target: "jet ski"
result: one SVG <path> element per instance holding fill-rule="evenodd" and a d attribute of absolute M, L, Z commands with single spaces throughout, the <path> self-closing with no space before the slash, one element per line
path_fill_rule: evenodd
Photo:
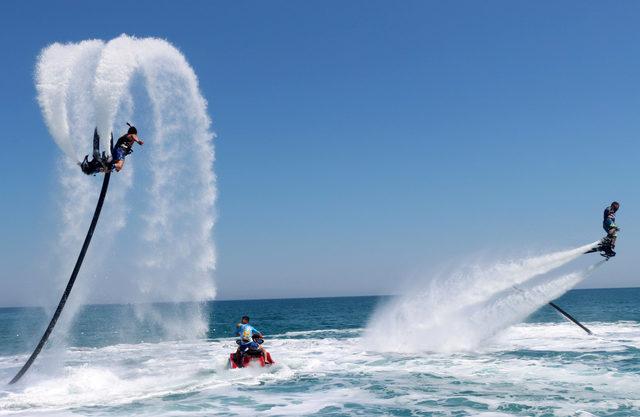
<path fill-rule="evenodd" d="M 271 357 L 270 353 L 267 353 L 266 358 L 259 352 L 255 352 L 251 351 L 244 354 L 239 354 L 236 352 L 231 353 L 229 359 L 229 369 L 243 368 L 256 364 L 261 367 L 269 366 L 275 364 L 275 363 Z M 242 366 L 238 366 L 238 365 L 242 359 Z"/>
<path fill-rule="evenodd" d="M 92 158 L 89 162 L 88 155 L 85 156 L 83 161 L 79 165 L 84 173 L 88 175 L 94 175 L 98 173 L 103 173 L 110 172 L 112 168 L 111 165 L 111 158 L 106 155 L 104 151 L 101 154 L 99 148 L 100 137 L 97 131 L 97 126 L 94 131 L 93 144 L 93 153 Z M 111 146 L 113 146 L 113 136 L 111 133 Z"/>
<path fill-rule="evenodd" d="M 247 367 L 253 363 L 257 363 L 261 367 L 269 366 L 275 363 L 272 358 L 269 352 L 266 352 L 266 355 L 263 354 L 263 350 L 259 350 L 251 348 L 242 348 L 242 344 L 241 340 L 236 340 L 236 342 L 240 347 L 237 351 L 230 354 L 229 361 L 229 368 L 232 369 Z M 256 337 L 252 340 L 260 346 L 265 340 Z"/>

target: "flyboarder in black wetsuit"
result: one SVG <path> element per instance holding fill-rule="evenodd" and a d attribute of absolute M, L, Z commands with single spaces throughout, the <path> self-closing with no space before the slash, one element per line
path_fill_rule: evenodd
<path fill-rule="evenodd" d="M 127 123 L 129 127 L 127 133 L 119 138 L 114 147 L 112 157 L 113 155 L 113 168 L 118 172 L 122 169 L 124 165 L 125 157 L 132 152 L 132 148 L 134 141 L 141 145 L 145 143 L 137 137 L 137 128 Z"/>
<path fill-rule="evenodd" d="M 133 143 L 136 142 L 143 146 L 144 142 L 138 138 L 136 127 L 126 123 L 129 127 L 128 132 L 119 138 L 113 148 L 111 157 L 107 157 L 104 151 L 100 155 L 99 146 L 100 139 L 96 128 L 94 132 L 93 146 L 94 148 L 92 161 L 88 161 L 88 155 L 84 158 L 83 162 L 79 164 L 83 172 L 88 175 L 91 175 L 102 172 L 109 172 L 115 169 L 117 173 L 123 168 L 125 157 L 132 152 Z M 111 141 L 113 143 L 113 136 Z"/>

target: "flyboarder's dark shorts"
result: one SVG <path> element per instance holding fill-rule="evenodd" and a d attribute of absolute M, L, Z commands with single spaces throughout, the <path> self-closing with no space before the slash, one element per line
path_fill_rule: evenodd
<path fill-rule="evenodd" d="M 115 147 L 113 151 L 113 161 L 115 162 L 120 160 L 124 160 L 126 155 L 126 151 L 122 148 L 120 147 Z"/>

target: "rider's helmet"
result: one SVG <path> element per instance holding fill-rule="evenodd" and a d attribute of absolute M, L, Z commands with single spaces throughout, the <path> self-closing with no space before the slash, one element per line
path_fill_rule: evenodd
<path fill-rule="evenodd" d="M 620 205 L 617 201 L 615 201 L 611 203 L 611 209 L 612 207 L 614 211 L 617 211 L 619 209 Z"/>

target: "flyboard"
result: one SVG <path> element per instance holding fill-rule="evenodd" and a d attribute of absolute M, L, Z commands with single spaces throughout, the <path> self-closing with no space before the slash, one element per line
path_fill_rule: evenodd
<path fill-rule="evenodd" d="M 86 253 L 89 246 L 99 218 L 107 192 L 110 179 L 111 172 L 107 171 L 104 176 L 101 190 L 91 223 L 70 278 L 53 316 L 47 328 L 33 352 L 26 362 L 10 382 L 11 385 L 20 380 L 23 375 L 27 372 L 43 348 L 54 328 L 64 307 L 72 289 L 83 262 Z M 94 135 L 94 153 L 95 155 L 97 142 Z"/>
<path fill-rule="evenodd" d="M 616 256 L 616 252 L 613 250 L 616 236 L 619 229 L 616 229 L 615 235 L 610 236 L 608 235 L 599 241 L 597 245 L 583 253 L 586 254 L 598 252 L 608 261 L 612 257 Z"/>

